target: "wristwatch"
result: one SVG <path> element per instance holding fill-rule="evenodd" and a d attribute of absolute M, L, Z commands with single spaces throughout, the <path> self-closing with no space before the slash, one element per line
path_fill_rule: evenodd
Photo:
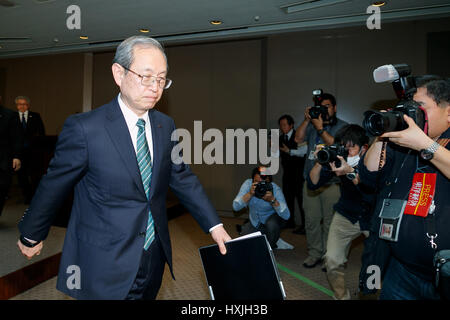
<path fill-rule="evenodd" d="M 321 128 L 323 129 L 318 130 L 317 132 L 319 136 L 321 136 L 325 130 L 326 129 Z"/>
<path fill-rule="evenodd" d="M 435 141 L 426 149 L 424 149 L 420 150 L 420 156 L 425 160 L 429 160 L 433 159 L 434 153 L 436 152 L 440 145 Z"/>
<path fill-rule="evenodd" d="M 347 173 L 346 176 L 349 180 L 354 181 L 352 180 L 356 179 L 357 175 L 358 172 L 356 167 L 355 167 L 353 172 Z"/>
<path fill-rule="evenodd" d="M 26 238 L 21 235 L 20 237 L 20 241 L 23 245 L 27 247 L 32 248 L 39 244 L 41 242 L 32 243 L 26 239 Z"/>
<path fill-rule="evenodd" d="M 276 201 L 275 197 L 274 199 L 270 201 L 271 205 L 274 205 Z"/>

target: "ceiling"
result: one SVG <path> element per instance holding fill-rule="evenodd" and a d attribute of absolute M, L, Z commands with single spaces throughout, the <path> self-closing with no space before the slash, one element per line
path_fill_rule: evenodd
<path fill-rule="evenodd" d="M 117 46 L 119 42 L 129 36 L 139 34 L 139 29 L 145 28 L 151 31 L 145 34 L 154 37 L 166 45 L 262 36 L 277 33 L 325 28 L 332 28 L 356 25 L 365 25 L 369 15 L 365 12 L 373 0 L 77 0 L 0 0 L 0 58 L 67 52 L 106 50 Z M 450 16 L 450 0 L 386 0 L 387 4 L 381 8 L 381 23 L 403 20 L 413 20 L 446 17 Z M 68 30 L 67 20 L 73 21 L 73 12 L 67 13 L 69 5 L 77 5 L 80 9 L 81 29 Z M 210 20 L 222 20 L 222 25 L 211 25 Z M 90 38 L 86 41 L 79 38 L 84 34 Z"/>

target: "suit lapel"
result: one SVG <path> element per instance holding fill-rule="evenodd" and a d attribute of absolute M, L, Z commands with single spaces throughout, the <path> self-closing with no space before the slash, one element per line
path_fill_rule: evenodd
<path fill-rule="evenodd" d="M 154 194 L 156 188 L 153 186 L 156 186 L 158 182 L 159 177 L 160 169 L 162 158 L 163 136 L 162 127 L 159 121 L 157 114 L 153 108 L 149 112 L 149 117 L 151 125 L 152 136 L 153 144 L 153 158 L 152 177 L 150 187 L 150 194 L 149 199 L 151 199 Z"/>
<path fill-rule="evenodd" d="M 145 196 L 145 194 L 135 152 L 129 132 L 128 128 L 117 101 L 115 98 L 109 105 L 107 112 L 107 116 L 108 121 L 106 121 L 105 127 L 117 151 L 120 155 L 123 161 L 124 166 L 127 170 L 135 183 L 139 191 Z"/>

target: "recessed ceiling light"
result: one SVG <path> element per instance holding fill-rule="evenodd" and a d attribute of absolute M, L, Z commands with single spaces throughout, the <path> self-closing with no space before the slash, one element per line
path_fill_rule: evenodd
<path fill-rule="evenodd" d="M 79 38 L 83 40 L 87 40 L 88 38 L 88 36 L 80 36 Z"/>
<path fill-rule="evenodd" d="M 138 30 L 142 33 L 148 33 L 151 31 L 148 29 L 142 28 Z"/>
<path fill-rule="evenodd" d="M 215 25 L 221 25 L 222 23 L 222 21 L 218 20 L 212 20 L 211 19 L 210 24 Z"/>
<path fill-rule="evenodd" d="M 384 1 L 375 1 L 371 4 L 374 6 L 380 7 L 385 5 L 387 3 Z"/>

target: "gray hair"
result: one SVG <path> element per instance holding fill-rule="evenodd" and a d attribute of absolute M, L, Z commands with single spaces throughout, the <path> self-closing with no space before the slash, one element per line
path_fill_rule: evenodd
<path fill-rule="evenodd" d="M 18 96 L 15 98 L 15 102 L 17 105 L 18 100 L 25 100 L 27 103 L 28 104 L 32 103 L 31 102 L 30 98 L 29 98 L 26 96 Z"/>
<path fill-rule="evenodd" d="M 117 63 L 122 66 L 126 68 L 130 68 L 134 58 L 133 53 L 133 49 L 137 46 L 147 48 L 153 47 L 161 51 L 166 61 L 166 65 L 168 70 L 167 58 L 165 54 L 164 50 L 161 44 L 156 40 L 152 38 L 145 36 L 133 36 L 126 39 L 117 47 L 114 59 L 113 58 L 113 63 Z"/>

